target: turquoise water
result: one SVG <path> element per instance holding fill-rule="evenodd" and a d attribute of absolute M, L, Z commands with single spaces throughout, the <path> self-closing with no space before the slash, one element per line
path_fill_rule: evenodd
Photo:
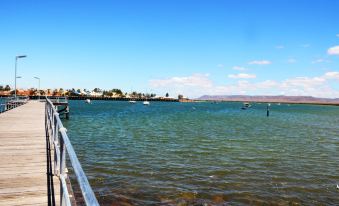
<path fill-rule="evenodd" d="M 271 105 L 271 117 L 266 117 L 266 104 L 256 104 L 248 110 L 240 110 L 242 103 L 177 103 L 151 102 L 151 106 L 143 106 L 140 102 L 134 105 L 127 102 L 95 101 L 91 104 L 86 104 L 82 101 L 70 101 L 71 113 L 70 120 L 64 120 L 72 143 L 101 205 L 276 205 L 300 204 L 305 205 L 339 205 L 339 191 L 336 187 L 339 182 L 339 107 L 331 106 L 297 105 Z"/>
<path fill-rule="evenodd" d="M 5 111 L 5 104 L 4 106 L 5 102 L 5 98 L 0 97 L 0 113 Z"/>

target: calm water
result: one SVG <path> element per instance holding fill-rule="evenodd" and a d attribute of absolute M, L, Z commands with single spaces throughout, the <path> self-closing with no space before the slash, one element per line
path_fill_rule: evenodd
<path fill-rule="evenodd" d="M 241 103 L 175 103 L 151 102 L 151 106 L 144 106 L 140 103 L 94 101 L 90 105 L 80 101 L 70 101 L 71 113 L 70 120 L 64 122 L 79 158 L 101 205 L 269 205 L 285 205 L 296 203 L 303 205 L 339 205 L 339 191 L 336 187 L 339 181 L 339 107 L 331 106 L 293 105 L 271 105 L 271 116 L 266 118 L 266 104 L 255 104 L 250 110 L 240 110 Z"/>

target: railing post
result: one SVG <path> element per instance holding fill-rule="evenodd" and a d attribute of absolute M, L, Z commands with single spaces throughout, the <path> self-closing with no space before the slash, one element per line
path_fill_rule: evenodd
<path fill-rule="evenodd" d="M 54 130 L 54 139 L 53 137 L 54 143 L 54 155 L 55 153 L 54 160 L 54 171 L 56 175 L 59 175 L 60 173 L 60 153 L 57 152 L 58 149 L 60 151 L 58 147 L 60 146 L 59 138 L 59 134 L 58 127 L 59 127 L 57 119 L 58 117 L 58 113 L 54 112 L 53 112 Z"/>
<path fill-rule="evenodd" d="M 53 144 L 54 141 L 54 128 L 53 130 L 54 126 L 54 120 L 53 111 L 50 105 L 49 106 L 49 115 L 50 123 L 49 121 L 51 136 L 51 140 Z"/>
<path fill-rule="evenodd" d="M 66 150 L 63 138 L 62 139 L 62 135 L 59 140 L 60 146 L 60 177 L 66 179 L 66 175 L 65 171 L 66 165 Z M 63 190 L 63 186 L 61 181 L 60 183 L 60 205 L 63 206 L 65 205 L 65 194 Z M 62 129 L 61 127 L 60 129 Z"/>

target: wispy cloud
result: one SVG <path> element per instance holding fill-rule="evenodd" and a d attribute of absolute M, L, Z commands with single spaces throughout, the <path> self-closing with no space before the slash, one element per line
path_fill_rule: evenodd
<path fill-rule="evenodd" d="M 305 44 L 301 45 L 301 47 L 307 48 L 311 46 L 310 44 Z"/>
<path fill-rule="evenodd" d="M 247 64 L 256 65 L 267 65 L 271 64 L 271 61 L 265 60 L 254 60 L 252 61 L 251 61 Z"/>
<path fill-rule="evenodd" d="M 327 52 L 329 55 L 339 55 L 339 46 L 334 46 L 330 48 L 329 48 Z"/>
<path fill-rule="evenodd" d="M 279 49 L 284 49 L 286 47 L 283 45 L 278 45 L 274 48 Z"/>
<path fill-rule="evenodd" d="M 173 77 L 165 79 L 158 79 L 150 80 L 150 85 L 153 87 L 160 87 L 171 86 L 175 87 L 178 86 L 180 87 L 185 86 L 192 87 L 190 86 L 196 87 L 194 86 L 205 87 L 211 87 L 212 85 L 212 83 L 210 79 L 208 78 L 209 74 L 193 74 L 193 75 L 185 77 Z"/>
<path fill-rule="evenodd" d="M 313 60 L 311 63 L 313 64 L 320 63 L 324 62 L 325 60 L 320 58 L 320 59 Z"/>
<path fill-rule="evenodd" d="M 339 80 L 339 71 L 331 71 L 319 76 L 307 77 L 309 76 L 295 77 L 290 78 L 280 81 L 268 80 L 257 82 L 250 82 L 245 79 L 240 79 L 235 83 L 223 85 L 217 85 L 213 83 L 208 74 L 194 74 L 190 76 L 182 77 L 173 77 L 165 79 L 157 79 L 148 81 L 154 89 L 164 92 L 164 94 L 168 91 L 171 95 L 176 94 L 182 94 L 187 95 L 190 97 L 198 97 L 205 94 L 216 95 L 246 94 L 257 95 L 277 95 L 281 94 L 286 95 L 297 95 L 310 96 L 334 98 L 339 97 L 339 90 L 332 87 L 332 83 Z M 247 76 L 245 75 L 238 75 L 239 76 Z M 233 76 L 237 78 L 237 75 Z"/>
<path fill-rule="evenodd" d="M 247 79 L 256 78 L 256 75 L 254 74 L 240 73 L 238 74 L 232 74 L 228 75 L 229 78 L 242 79 Z"/>
<path fill-rule="evenodd" d="M 310 63 L 314 64 L 321 63 L 326 63 L 331 62 L 329 60 L 321 58 L 317 59 L 316 59 Z"/>
<path fill-rule="evenodd" d="M 222 68 L 225 66 L 222 64 L 218 64 L 217 67 Z"/>
<path fill-rule="evenodd" d="M 335 36 L 339 38 L 339 34 L 338 34 Z"/>
<path fill-rule="evenodd" d="M 323 78 L 328 79 L 330 79 L 339 80 L 339 72 L 333 71 L 335 72 L 328 72 L 323 75 Z"/>
<path fill-rule="evenodd" d="M 231 68 L 234 70 L 241 71 L 243 71 L 247 69 L 244 67 L 239 66 L 235 66 Z"/>
<path fill-rule="evenodd" d="M 293 58 L 290 58 L 286 61 L 291 64 L 298 62 L 297 61 L 297 60 Z"/>

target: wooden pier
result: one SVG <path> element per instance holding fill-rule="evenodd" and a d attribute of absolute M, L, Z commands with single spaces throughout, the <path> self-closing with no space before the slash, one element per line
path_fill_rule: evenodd
<path fill-rule="evenodd" d="M 69 180 L 66 162 L 66 155 L 70 162 L 69 166 L 72 168 L 86 205 L 98 206 L 99 205 L 83 170 L 67 135 L 67 131 L 63 126 L 57 110 L 58 106 L 53 104 L 51 100 L 47 99 L 41 101 L 30 101 L 20 106 L 0 114 L 0 206 L 22 205 L 37 206 L 47 205 L 50 206 L 67 206 L 76 205 L 76 203 Z"/>
<path fill-rule="evenodd" d="M 45 123 L 45 103 L 34 101 L 30 101 L 26 104 L 6 112 L 0 115 L 0 190 L 0 205 L 48 205 L 47 182 L 47 159 L 46 146 Z M 59 189 L 55 187 L 55 192 L 59 193 Z"/>

